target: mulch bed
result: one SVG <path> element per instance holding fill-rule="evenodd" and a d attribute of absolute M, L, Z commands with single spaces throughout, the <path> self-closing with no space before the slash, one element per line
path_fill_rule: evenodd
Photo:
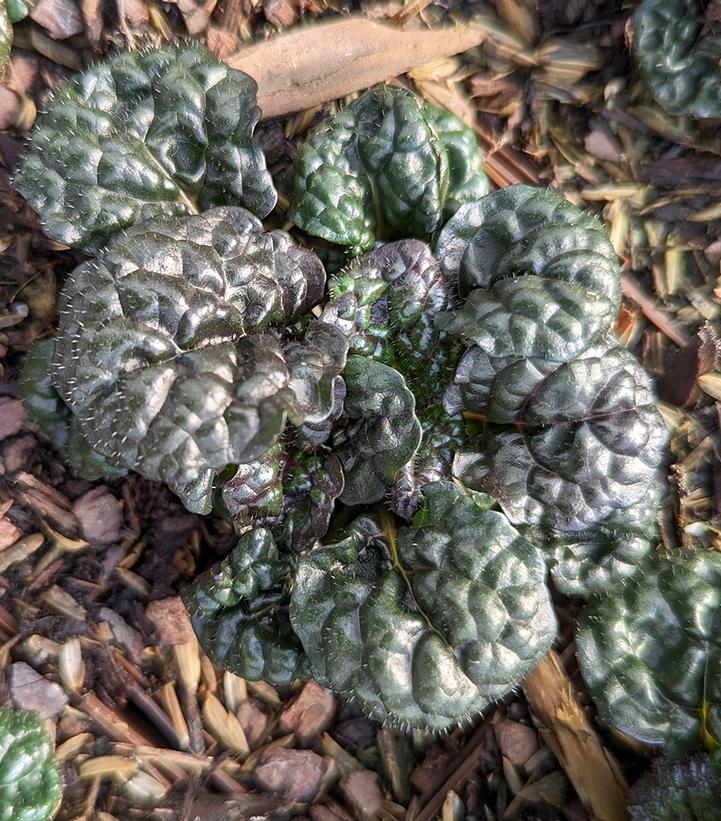
<path fill-rule="evenodd" d="M 17 26 L 11 73 L 0 90 L 0 302 L 0 703 L 39 711 L 53 731 L 67 789 L 58 819 L 217 819 L 306 816 L 318 821 L 384 819 L 442 819 L 589 818 L 571 783 L 581 760 L 559 763 L 549 727 L 532 715 L 521 692 L 507 699 L 482 719 L 442 737 L 383 729 L 311 682 L 281 689 L 218 671 L 200 652 L 177 596 L 182 585 L 230 549 L 234 536 L 223 520 L 188 514 L 168 490 L 135 477 L 104 483 L 83 482 L 69 475 L 18 401 L 17 368 L 31 341 L 53 334 L 58 286 L 81 257 L 44 238 L 33 215 L 11 188 L 10 178 L 37 110 L 69 73 L 110 50 L 190 36 L 205 40 L 222 57 L 291 25 L 355 11 L 380 20 L 401 18 L 414 26 L 437 25 L 462 10 L 455 2 L 353 3 L 334 0 L 177 0 L 37 0 L 28 19 Z M 620 2 L 539 1 L 500 0 L 484 7 L 491 38 L 481 47 L 415 70 L 401 80 L 428 97 L 473 116 L 496 184 L 528 181 L 560 187 L 574 203 L 604 215 L 622 262 L 625 301 L 616 326 L 622 340 L 657 378 L 662 413 L 671 430 L 669 496 L 663 515 L 662 537 L 666 547 L 721 546 L 721 476 L 719 338 L 721 237 L 721 148 L 718 132 L 662 114 L 640 88 L 627 53 L 627 13 Z M 599 725 L 575 664 L 572 627 L 582 602 L 557 597 L 561 634 L 556 651 L 578 697 L 579 711 L 631 783 L 649 766 L 650 754 Z M 304 134 L 330 104 L 260 124 L 259 134 L 279 184 Z M 276 223 L 284 222 L 282 184 Z"/>

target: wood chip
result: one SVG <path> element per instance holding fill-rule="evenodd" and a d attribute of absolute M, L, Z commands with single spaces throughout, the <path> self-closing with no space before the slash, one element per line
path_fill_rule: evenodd
<path fill-rule="evenodd" d="M 45 537 L 41 534 L 35 533 L 18 540 L 13 544 L 0 552 L 0 573 L 4 572 L 11 566 L 24 560 L 39 550 L 44 543 Z"/>
<path fill-rule="evenodd" d="M 155 600 L 149 603 L 146 608 L 146 616 L 151 621 L 158 632 L 161 642 L 166 645 L 175 646 L 195 641 L 195 636 L 187 609 L 178 595 Z"/>
<path fill-rule="evenodd" d="M 288 799 L 300 802 L 310 802 L 319 794 L 328 769 L 328 760 L 309 750 L 287 749 L 272 747 L 265 750 L 261 756 L 255 769 L 255 780 L 259 789 L 275 793 L 281 793 Z"/>
<path fill-rule="evenodd" d="M 119 532 L 121 521 L 117 499 L 102 486 L 92 488 L 74 502 L 72 509 L 79 523 L 82 537 L 91 543 L 114 543 L 119 537 Z"/>
<path fill-rule="evenodd" d="M 25 425 L 27 420 L 27 415 L 25 409 L 20 400 L 4 397 L 0 397 L 0 441 L 15 435 L 21 431 Z"/>
<path fill-rule="evenodd" d="M 59 668 L 61 679 L 66 692 L 70 694 L 78 694 L 82 689 L 85 676 L 85 668 L 83 660 L 80 640 L 76 636 L 66 641 L 60 649 L 59 658 Z"/>
<path fill-rule="evenodd" d="M 557 654 L 551 651 L 527 679 L 523 688 L 535 721 L 545 742 L 552 750 L 591 816 L 599 821 L 624 821 L 628 818 L 627 803 L 628 787 L 618 763 L 609 750 L 603 746 L 576 698 L 572 684 Z"/>
<path fill-rule="evenodd" d="M 427 62 L 460 53 L 481 43 L 488 35 L 487 30 L 470 26 L 430 30 L 409 30 L 371 21 L 362 17 L 350 17 L 343 19 L 302 27 L 241 50 L 227 59 L 230 66 L 248 72 L 258 83 L 258 102 L 265 118 L 294 112 L 337 99 L 404 73 Z"/>
<path fill-rule="evenodd" d="M 24 662 L 16 662 L 10 666 L 9 675 L 9 681 L 10 691 L 14 705 L 19 708 L 37 713 L 42 719 L 54 719 L 60 714 L 67 703 L 68 699 L 60 685 L 44 677 Z"/>
<path fill-rule="evenodd" d="M 311 680 L 304 685 L 299 695 L 283 709 L 279 718 L 278 727 L 281 732 L 288 733 L 293 732 L 302 745 L 306 745 L 314 738 L 323 733 L 333 720 L 336 710 L 336 700 L 333 694 L 319 686 L 316 682 Z"/>

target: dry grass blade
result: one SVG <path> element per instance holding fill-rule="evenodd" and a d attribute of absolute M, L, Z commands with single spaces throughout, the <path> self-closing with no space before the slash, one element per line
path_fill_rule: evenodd
<path fill-rule="evenodd" d="M 228 59 L 228 64 L 253 76 L 258 83 L 258 103 L 266 118 L 294 112 L 334 100 L 404 73 L 417 66 L 462 52 L 483 42 L 489 34 L 488 28 L 476 25 L 430 30 L 405 30 L 359 17 L 350 18 L 302 27 L 237 52 Z"/>
<path fill-rule="evenodd" d="M 524 683 L 524 692 L 542 736 L 556 756 L 591 816 L 599 821 L 623 821 L 628 818 L 627 803 L 627 784 L 616 760 L 602 744 L 576 699 L 571 682 L 555 652 L 551 651 Z"/>

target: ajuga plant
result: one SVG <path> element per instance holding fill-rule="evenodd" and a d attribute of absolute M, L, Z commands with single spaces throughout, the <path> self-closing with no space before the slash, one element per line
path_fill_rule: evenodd
<path fill-rule="evenodd" d="M 701 118 L 721 118 L 721 21 L 711 12 L 720 5 L 714 0 L 707 4 L 697 0 L 643 0 L 632 18 L 634 55 L 644 81 L 658 104 L 670 114 Z"/>
<path fill-rule="evenodd" d="M 62 794 L 62 781 L 54 759 L 52 742 L 39 717 L 33 713 L 23 711 L 0 708 L 0 821 L 49 821 L 59 806 Z"/>
<path fill-rule="evenodd" d="M 656 545 L 654 525 L 665 436 L 649 379 L 611 331 L 620 301 L 619 264 L 601 223 L 549 190 L 518 186 L 484 196 L 488 186 L 474 135 L 451 115 L 421 103 L 403 88 L 372 89 L 309 135 L 291 174 L 291 216 L 297 227 L 355 257 L 328 280 L 320 260 L 282 231 L 265 231 L 261 222 L 276 198 L 251 132 L 258 116 L 251 79 L 220 64 L 198 46 L 113 57 L 70 83 L 39 120 L 16 181 L 54 237 L 96 255 L 70 274 L 61 295 L 58 334 L 30 351 L 21 384 L 26 404 L 77 472 L 95 476 L 133 471 L 168 484 L 192 511 L 216 509 L 233 523 L 239 539 L 230 554 L 184 592 L 202 648 L 219 664 L 247 678 L 283 684 L 308 675 L 358 703 L 372 717 L 395 726 L 448 729 L 516 688 L 550 648 L 557 632 L 546 571 L 564 591 L 590 596 L 630 578 Z"/>

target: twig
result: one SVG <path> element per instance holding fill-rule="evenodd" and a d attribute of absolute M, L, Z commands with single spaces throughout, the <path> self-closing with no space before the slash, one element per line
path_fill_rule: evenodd
<path fill-rule="evenodd" d="M 682 348 L 689 340 L 685 333 L 681 330 L 651 296 L 644 292 L 640 285 L 627 274 L 622 274 L 622 289 L 624 296 L 636 303 L 648 320 L 652 323 L 677 345 Z"/>

